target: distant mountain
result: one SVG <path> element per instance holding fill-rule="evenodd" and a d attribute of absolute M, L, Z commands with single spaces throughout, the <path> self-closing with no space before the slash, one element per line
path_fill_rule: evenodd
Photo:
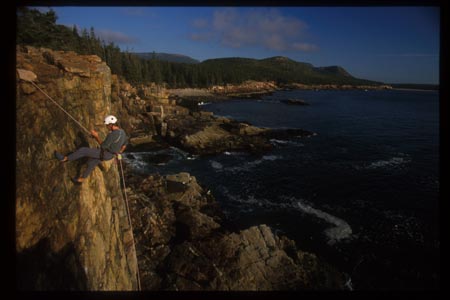
<path fill-rule="evenodd" d="M 232 82 L 234 78 L 258 80 L 272 80 L 283 83 L 296 82 L 300 82 L 306 84 L 340 84 L 363 85 L 379 85 L 384 83 L 355 78 L 343 68 L 339 66 L 315 67 L 311 64 L 302 62 L 298 62 L 286 57 L 281 56 L 269 57 L 271 58 L 261 59 L 240 58 L 238 57 L 211 59 L 201 62 L 199 66 L 207 70 L 220 70 L 222 79 L 227 82 Z"/>
<path fill-rule="evenodd" d="M 324 74 L 328 74 L 332 75 L 348 77 L 352 78 L 354 77 L 350 74 L 343 68 L 339 66 L 331 66 L 327 67 L 323 67 L 313 68 L 320 73 Z"/>
<path fill-rule="evenodd" d="M 161 53 L 151 52 L 147 52 L 145 53 L 133 53 L 139 57 L 146 59 L 153 59 L 153 57 L 158 60 L 162 61 L 166 61 L 178 63 L 181 63 L 196 64 L 201 62 L 188 56 L 179 54 Z"/>
<path fill-rule="evenodd" d="M 159 61 L 167 61 L 175 63 L 183 63 L 192 65 L 203 79 L 206 84 L 210 83 L 214 84 L 222 82 L 235 83 L 239 83 L 246 80 L 269 81 L 275 81 L 279 83 L 285 83 L 300 82 L 305 84 L 370 85 L 380 85 L 384 83 L 356 78 L 340 66 L 315 67 L 309 63 L 295 61 L 287 57 L 282 56 L 278 56 L 261 59 L 257 59 L 236 57 L 209 59 L 202 62 L 185 55 L 178 54 L 160 53 L 150 52 L 148 53 L 134 53 L 139 57 L 146 59 L 155 59 Z"/>

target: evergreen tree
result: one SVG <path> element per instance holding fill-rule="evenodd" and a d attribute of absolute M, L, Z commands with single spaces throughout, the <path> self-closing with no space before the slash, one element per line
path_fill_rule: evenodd
<path fill-rule="evenodd" d="M 38 10 L 32 9 L 31 10 L 26 7 L 19 7 L 17 10 L 17 43 L 19 44 L 30 45 L 38 47 L 44 47 L 52 43 L 52 36 L 57 18 L 55 12 L 51 10 L 45 13 L 40 13 Z"/>

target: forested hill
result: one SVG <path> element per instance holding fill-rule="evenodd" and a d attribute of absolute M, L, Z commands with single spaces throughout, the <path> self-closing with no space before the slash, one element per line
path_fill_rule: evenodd
<path fill-rule="evenodd" d="M 135 52 L 132 54 L 134 54 L 141 58 L 146 59 L 154 59 L 162 61 L 166 61 L 170 62 L 181 63 L 196 64 L 201 62 L 188 56 L 180 54 L 162 53 L 152 52 L 138 53 L 140 52 Z"/>
<path fill-rule="evenodd" d="M 206 60 L 200 64 L 202 68 L 213 73 L 216 69 L 221 71 L 215 75 L 220 76 L 215 80 L 230 82 L 235 78 L 242 80 L 252 80 L 263 81 L 268 80 L 280 83 L 289 83 L 296 82 L 306 84 L 340 84 L 363 85 L 377 85 L 383 83 L 356 78 L 349 74 L 346 70 L 339 66 L 321 67 L 314 67 L 312 64 L 294 61 L 286 57 L 277 56 L 260 60 L 247 58 L 222 58 Z"/>
<path fill-rule="evenodd" d="M 20 7 L 17 11 L 17 46 L 24 45 L 48 48 L 54 50 L 73 51 L 79 54 L 93 54 L 99 56 L 110 68 L 112 73 L 123 77 L 132 84 L 146 84 L 152 82 L 165 85 L 170 88 L 203 87 L 210 87 L 214 85 L 239 84 L 247 80 L 266 81 L 273 81 L 279 84 L 288 83 L 314 84 L 378 85 L 382 83 L 355 78 L 340 66 L 323 67 L 316 67 L 307 63 L 297 62 L 285 57 L 278 56 L 265 59 L 235 58 L 222 58 L 206 60 L 200 63 L 181 63 L 158 59 L 156 55 L 145 59 L 129 52 L 125 52 L 112 42 L 106 43 L 97 36 L 94 28 L 80 30 L 76 27 L 70 28 L 64 25 L 56 24 L 57 16 L 55 12 L 51 10 L 45 13 L 25 7 Z"/>

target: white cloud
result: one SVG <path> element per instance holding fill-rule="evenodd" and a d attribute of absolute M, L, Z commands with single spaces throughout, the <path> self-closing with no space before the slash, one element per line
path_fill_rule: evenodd
<path fill-rule="evenodd" d="M 102 40 L 103 40 L 108 43 L 111 42 L 122 44 L 132 44 L 137 42 L 138 40 L 137 38 L 127 35 L 121 32 L 102 29 L 97 30 L 96 28 L 95 33 Z"/>
<path fill-rule="evenodd" d="M 197 32 L 191 35 L 192 39 L 198 41 L 211 41 L 212 37 L 226 47 L 239 48 L 250 46 L 260 46 L 270 50 L 283 51 L 301 51 L 306 52 L 318 50 L 318 46 L 304 41 L 306 31 L 308 27 L 306 23 L 296 18 L 282 15 L 277 9 L 269 8 L 259 8 L 243 12 L 233 8 L 227 8 L 216 10 L 213 14 L 210 27 L 206 20 L 195 20 L 193 24 L 197 29 L 204 29 L 202 33 Z M 200 39 L 199 36 L 204 36 L 207 34 L 210 39 Z"/>
<path fill-rule="evenodd" d="M 288 50 L 289 47 L 287 43 L 282 36 L 276 33 L 269 35 L 267 35 L 262 37 L 262 43 L 266 48 L 280 51 L 284 51 Z"/>
<path fill-rule="evenodd" d="M 210 25 L 209 24 L 207 19 L 196 19 L 192 21 L 192 25 L 196 28 L 200 28 L 201 29 L 206 28 Z"/>
<path fill-rule="evenodd" d="M 293 49 L 306 52 L 310 52 L 315 51 L 319 49 L 317 45 L 306 43 L 295 43 L 291 46 L 293 46 Z"/>
<path fill-rule="evenodd" d="M 212 39 L 212 34 L 210 33 L 191 33 L 190 36 L 191 40 L 198 41 L 208 41 Z"/>

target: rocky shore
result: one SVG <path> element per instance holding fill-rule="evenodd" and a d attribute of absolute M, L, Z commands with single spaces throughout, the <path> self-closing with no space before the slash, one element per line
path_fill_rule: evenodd
<path fill-rule="evenodd" d="M 172 99 L 170 91 L 166 91 L 158 98 L 153 98 L 149 95 L 140 97 L 128 105 L 128 113 L 124 116 L 130 125 L 129 131 L 131 136 L 129 151 L 141 151 L 172 146 L 179 148 L 194 155 L 210 155 L 222 153 L 226 151 L 245 151 L 256 155 L 265 153 L 273 148 L 270 139 L 290 139 L 300 137 L 308 137 L 315 133 L 301 129 L 282 129 L 276 130 L 272 129 L 255 127 L 245 122 L 240 122 L 228 118 L 215 116 L 212 112 L 201 111 L 201 107 L 195 101 L 191 103 L 193 107 L 179 105 L 183 98 Z M 136 91 L 131 90 L 125 95 L 145 94 L 136 89 Z M 199 94 L 208 95 L 203 92 L 195 92 L 197 97 L 207 97 Z M 120 97 L 125 93 L 119 90 L 116 94 Z M 191 89 L 188 93 L 194 93 Z"/>
<path fill-rule="evenodd" d="M 130 208 L 133 221 L 142 286 L 144 290 L 260 291 L 265 290 L 338 290 L 345 289 L 345 276 L 313 254 L 299 250 L 293 241 L 284 236 L 278 236 L 269 227 L 264 224 L 235 232 L 229 229 L 219 207 L 212 194 L 198 183 L 195 177 L 187 173 L 180 173 L 166 176 L 153 175 L 146 177 L 129 176 L 130 188 Z"/>
<path fill-rule="evenodd" d="M 246 81 L 238 85 L 234 85 L 228 84 L 224 86 L 214 86 L 210 88 L 205 88 L 169 89 L 168 92 L 170 98 L 179 100 L 180 102 L 184 100 L 186 104 L 191 101 L 197 103 L 202 101 L 206 102 L 223 101 L 237 98 L 242 99 L 259 99 L 276 91 L 283 90 L 368 90 L 389 90 L 393 87 L 389 85 L 350 85 L 328 84 L 313 84 L 293 83 L 277 84 L 273 82 Z"/>

